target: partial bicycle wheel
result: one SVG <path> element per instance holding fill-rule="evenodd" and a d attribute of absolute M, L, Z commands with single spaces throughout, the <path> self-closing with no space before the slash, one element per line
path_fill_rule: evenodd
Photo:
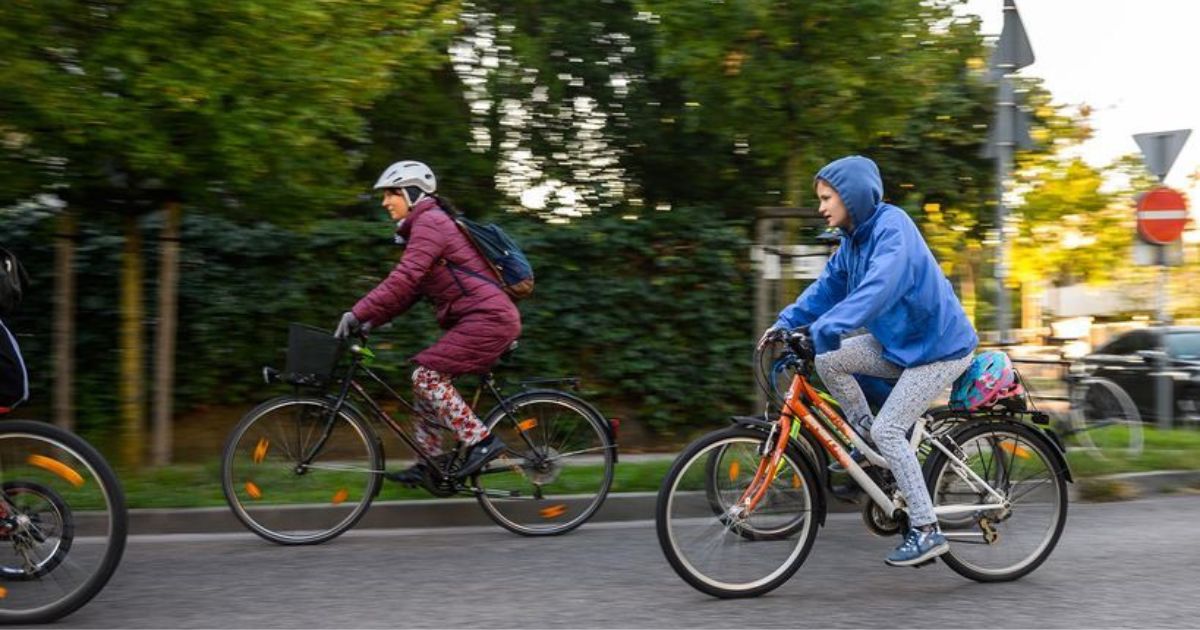
<path fill-rule="evenodd" d="M 720 598 L 751 597 L 771 591 L 786 582 L 805 561 L 824 515 L 816 476 L 795 445 L 789 446 L 770 476 L 771 482 L 761 488 L 757 502 L 745 499 L 761 468 L 765 469 L 760 453 L 768 434 L 757 430 L 735 427 L 708 434 L 692 444 L 675 460 L 660 489 L 656 510 L 656 526 L 660 545 L 673 569 L 690 585 L 703 592 Z M 727 509 L 718 514 L 713 509 L 714 493 Z"/>
<path fill-rule="evenodd" d="M 505 411 L 505 405 L 497 406 L 483 422 L 506 443 L 506 451 L 473 478 L 478 500 L 485 511 L 495 522 L 512 532 L 527 536 L 556 535 L 571 531 L 586 522 L 603 504 L 613 481 L 615 450 L 606 421 L 585 402 L 569 394 L 553 391 L 531 391 L 505 399 L 512 414 Z"/>
<path fill-rule="evenodd" d="M 344 407 L 334 416 L 331 402 L 327 399 L 285 396 L 265 402 L 247 414 L 232 431 L 225 446 L 222 459 L 222 486 L 227 501 L 237 518 L 252 531 L 267 540 L 284 545 L 317 544 L 331 540 L 354 526 L 364 514 L 377 494 L 381 483 L 382 455 L 378 437 L 364 421 Z"/>
<path fill-rule="evenodd" d="M 1135 402 L 1116 382 L 1103 378 L 1086 378 L 1072 389 L 1071 400 L 1071 413 L 1072 429 L 1069 436 L 1079 447 L 1100 458 L 1115 456 L 1137 457 L 1141 453 L 1143 446 L 1143 423 Z"/>
<path fill-rule="evenodd" d="M 122 558 L 128 527 L 128 518 L 123 491 L 115 475 L 99 452 L 77 436 L 45 423 L 18 420 L 0 422 L 0 623 L 45 623 L 68 615 L 91 600 L 108 582 Z"/>
<path fill-rule="evenodd" d="M 1040 566 L 1054 549 L 1065 525 L 1067 510 L 1066 470 L 1048 441 L 1029 426 L 1012 422 L 979 422 L 964 425 L 953 431 L 945 441 L 957 445 L 954 450 L 967 467 L 1004 497 L 1007 507 L 970 510 L 968 521 L 956 514 L 939 517 L 939 523 L 951 545 L 951 550 L 940 558 L 952 569 L 967 578 L 982 582 L 1012 581 L 1022 577 Z M 925 472 L 934 506 L 996 504 L 997 500 L 955 462 L 936 449 L 926 463 Z"/>
<path fill-rule="evenodd" d="M 725 521 L 734 522 L 729 515 L 730 508 L 736 504 L 742 493 L 735 488 L 731 488 L 728 480 L 739 476 L 741 471 L 757 464 L 757 459 L 747 459 L 748 454 L 744 450 L 726 445 L 710 451 L 705 465 L 707 478 L 705 492 L 713 513 Z M 789 522 L 771 522 L 768 528 L 760 529 L 750 522 L 745 522 L 732 530 L 738 534 L 754 540 L 765 540 L 773 538 L 787 538 L 806 525 L 807 513 L 799 513 Z M 811 445 L 804 438 L 795 442 L 811 461 L 817 461 Z M 791 482 L 796 482 L 796 473 L 793 469 Z M 780 463 L 780 473 L 787 464 Z"/>

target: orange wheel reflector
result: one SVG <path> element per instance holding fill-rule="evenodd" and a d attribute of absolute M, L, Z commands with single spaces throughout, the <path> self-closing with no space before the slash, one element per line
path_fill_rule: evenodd
<path fill-rule="evenodd" d="M 262 493 L 259 487 L 255 483 L 251 481 L 247 481 L 245 485 L 245 489 L 247 493 L 251 498 L 255 499 L 259 499 L 262 497 Z"/>
<path fill-rule="evenodd" d="M 349 494 L 347 489 L 342 488 L 335 493 L 332 498 L 332 503 L 335 505 L 339 505 L 344 502 L 348 498 Z"/>
<path fill-rule="evenodd" d="M 529 430 L 537 426 L 537 420 L 534 418 L 530 418 L 520 422 L 517 426 L 520 431 L 524 432 Z"/>
<path fill-rule="evenodd" d="M 1014 456 L 1024 459 L 1028 459 L 1032 456 L 1029 450 L 1014 443 L 1010 442 L 1001 442 L 1000 445 L 1001 449 Z"/>
<path fill-rule="evenodd" d="M 27 457 L 27 463 L 50 472 L 60 477 L 76 487 L 81 487 L 85 481 L 81 475 L 69 466 L 59 461 L 49 457 L 34 454 Z"/>
<path fill-rule="evenodd" d="M 547 519 L 557 518 L 565 514 L 567 510 L 565 503 L 556 505 L 541 509 L 540 512 L 542 518 Z"/>
<path fill-rule="evenodd" d="M 735 481 L 739 474 L 740 470 L 740 466 L 739 462 L 735 460 L 730 464 L 729 471 L 729 477 L 731 481 Z"/>
<path fill-rule="evenodd" d="M 0 599 L 6 598 L 7 594 L 7 589 L 2 587 L 0 587 Z"/>
<path fill-rule="evenodd" d="M 792 481 L 792 486 L 795 490 L 801 488 L 801 477 L 797 474 L 793 474 Z"/>
<path fill-rule="evenodd" d="M 260 438 L 254 450 L 252 460 L 253 458 L 254 463 L 260 463 L 264 460 L 269 447 L 269 441 L 265 438 Z"/>

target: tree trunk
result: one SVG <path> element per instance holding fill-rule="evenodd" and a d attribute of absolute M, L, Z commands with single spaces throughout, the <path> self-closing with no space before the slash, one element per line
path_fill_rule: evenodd
<path fill-rule="evenodd" d="M 165 209 L 165 219 L 160 240 L 160 254 L 157 321 L 155 351 L 155 381 L 153 415 L 153 466 L 164 466 L 170 464 L 172 456 L 173 386 L 177 321 L 177 299 L 180 240 L 181 205 L 177 202 L 169 202 Z"/>
<path fill-rule="evenodd" d="M 54 424 L 69 431 L 74 429 L 75 408 L 74 403 L 74 327 L 75 293 L 74 254 L 77 233 L 75 213 L 69 207 L 59 216 L 55 244 L 54 334 L 53 343 L 54 385 L 52 401 Z"/>
<path fill-rule="evenodd" d="M 144 318 L 142 240 L 137 219 L 132 216 L 125 218 L 125 240 L 122 253 L 121 293 L 120 362 L 121 458 L 123 466 L 136 469 L 143 463 L 144 421 L 145 394 L 142 325 Z"/>

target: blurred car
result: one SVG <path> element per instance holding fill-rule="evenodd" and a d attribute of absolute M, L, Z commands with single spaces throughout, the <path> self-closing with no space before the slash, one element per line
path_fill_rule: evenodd
<path fill-rule="evenodd" d="M 1165 360 L 1167 373 L 1172 377 L 1175 420 L 1200 421 L 1200 327 L 1167 326 L 1130 331 L 1115 338 L 1094 352 L 1083 357 L 1069 367 L 1068 383 L 1075 383 L 1086 377 L 1103 377 L 1116 383 L 1130 395 L 1143 419 L 1147 421 L 1157 420 L 1156 376 L 1162 372 Z"/>

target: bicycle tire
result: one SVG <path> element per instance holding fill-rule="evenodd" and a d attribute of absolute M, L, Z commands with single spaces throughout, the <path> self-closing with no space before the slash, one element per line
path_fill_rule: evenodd
<path fill-rule="evenodd" d="M 767 433 L 751 429 L 732 427 L 705 435 L 688 446 L 675 461 L 663 481 L 656 503 L 656 530 L 660 546 L 670 565 L 683 580 L 695 589 L 718 598 L 741 598 L 758 596 L 778 588 L 794 575 L 810 553 L 819 525 L 824 519 L 824 504 L 820 497 L 821 488 L 811 466 L 794 443 L 786 447 L 785 461 L 795 476 L 779 476 L 793 486 L 791 495 L 804 498 L 800 504 L 786 508 L 780 513 L 790 522 L 792 510 L 799 510 L 807 515 L 804 528 L 792 528 L 790 537 L 724 536 L 736 525 L 713 514 L 706 493 L 709 473 L 707 459 L 712 451 L 741 443 L 747 452 L 756 452 L 767 438 Z M 710 530 L 732 555 L 738 556 L 734 562 L 715 561 L 713 570 L 698 566 L 700 557 L 681 548 L 682 540 L 700 540 L 695 535 L 685 535 L 684 528 L 697 526 Z M 778 550 L 782 559 L 777 564 L 768 560 L 765 568 L 751 576 L 731 578 L 714 574 L 727 568 L 733 571 L 746 570 L 744 559 L 763 559 L 768 550 Z M 707 540 L 697 548 L 709 553 L 720 552 Z M 688 481 L 695 465 L 699 479 Z M 730 470 L 731 478 L 740 477 L 740 471 Z M 763 531 L 772 528 L 759 526 Z M 688 503 L 696 504 L 689 510 Z M 697 464 L 700 457 L 706 460 Z"/>
<path fill-rule="evenodd" d="M 605 419 L 581 398 L 554 390 L 534 390 L 509 397 L 486 416 L 484 423 L 490 431 L 500 434 L 507 447 L 506 453 L 472 478 L 477 500 L 487 515 L 501 527 L 522 536 L 551 536 L 565 534 L 586 523 L 602 506 L 611 487 L 614 474 L 615 448 Z M 598 458 L 602 467 L 594 489 L 591 481 L 558 482 L 572 458 L 563 451 Z M 561 427 L 570 422 L 576 423 L 570 433 L 560 439 Z M 581 425 L 586 425 L 591 432 L 579 437 L 574 431 Z M 566 495 L 555 493 L 556 487 L 571 488 Z M 538 464 L 538 455 L 557 458 Z M 515 410 L 518 417 L 512 418 L 505 410 L 506 406 Z M 577 492 L 579 484 L 585 484 L 588 495 Z M 532 421 L 534 426 L 522 430 L 518 425 Z M 546 444 L 532 444 L 540 433 Z M 518 493 L 507 497 L 500 495 L 504 492 Z"/>
<path fill-rule="evenodd" d="M 1072 429 L 1070 435 L 1081 447 L 1100 459 L 1119 454 L 1129 457 L 1135 457 L 1141 454 L 1144 440 L 1142 419 L 1136 404 L 1120 385 L 1108 379 L 1100 377 L 1090 377 L 1082 380 L 1072 389 L 1070 405 Z"/>
<path fill-rule="evenodd" d="M 69 537 L 76 538 L 75 516 L 80 509 L 69 507 L 71 499 L 88 502 L 100 501 L 101 510 L 88 510 L 89 522 L 88 545 L 58 545 L 50 558 L 39 564 L 34 572 L 17 580 L 7 578 L 4 596 L 0 601 L 0 624 L 47 623 L 71 614 L 89 602 L 103 589 L 117 569 L 124 552 L 128 530 L 128 516 L 123 489 L 112 468 L 98 451 L 80 437 L 50 424 L 25 420 L 13 420 L 0 423 L 0 480 L 9 487 L 33 488 L 52 493 L 72 515 L 66 517 L 71 523 Z M 22 590 L 27 585 L 43 585 L 37 592 L 44 595 L 51 587 L 64 589 L 62 595 L 40 603 L 30 603 L 28 608 L 21 607 L 26 599 Z M 40 444 L 39 451 L 19 460 L 7 456 L 8 442 L 11 438 L 13 447 L 28 451 L 31 444 Z M 84 576 L 76 587 L 64 587 L 69 582 L 56 574 L 70 567 L 69 574 Z M 9 528 L 0 545 L 17 544 L 18 535 Z M 73 493 L 61 488 L 51 489 L 55 483 L 66 483 Z M 18 482 L 9 476 L 27 477 Z M 94 554 L 90 553 L 92 545 L 99 545 Z M 93 557 L 94 564 L 83 565 Z M 41 480 L 31 479 L 43 473 Z M 30 440 L 24 445 L 17 440 Z"/>
<path fill-rule="evenodd" d="M 1054 550 L 1065 526 L 1068 506 L 1066 472 L 1060 466 L 1060 460 L 1051 449 L 1055 448 L 1039 431 L 1021 423 L 1009 421 L 982 421 L 965 424 L 953 430 L 947 439 L 966 457 L 968 466 L 1002 493 L 1012 505 L 1007 511 L 978 511 L 974 513 L 979 534 L 957 526 L 944 530 L 951 543 L 950 551 L 940 557 L 953 571 L 978 582 L 1004 582 L 1019 579 L 1039 567 Z M 978 547 L 980 552 L 1013 539 L 1024 540 L 1029 538 L 1012 535 L 1012 521 L 1015 517 L 1046 510 L 1047 503 L 1051 513 L 1040 527 L 1043 536 L 1029 552 L 1010 565 L 986 568 L 980 554 L 970 550 Z M 974 494 L 976 500 L 982 502 L 991 500 L 964 484 L 955 492 L 945 474 L 953 463 L 941 450 L 935 450 L 928 459 L 925 468 L 926 480 L 934 506 L 962 502 L 945 500 L 950 496 L 959 497 Z M 985 539 L 989 527 L 996 537 L 992 542 Z M 1006 452 L 1009 459 L 1004 466 L 995 465 L 996 461 L 1004 459 Z M 1040 492 L 1026 501 L 1021 500 L 1036 491 Z M 986 479 L 994 474 L 1001 479 Z"/>
<path fill-rule="evenodd" d="M 313 433 L 327 417 L 333 403 L 325 398 L 288 395 L 268 400 L 248 412 L 232 430 L 223 449 L 221 469 L 222 490 L 228 505 L 241 523 L 261 538 L 282 545 L 308 545 L 324 543 L 351 529 L 365 515 L 382 484 L 383 456 L 379 438 L 369 424 L 343 405 L 319 454 L 334 463 L 300 468 L 301 453 L 315 445 Z M 295 420 L 296 432 L 273 431 L 266 419 L 277 411 L 284 421 Z M 269 475 L 282 490 L 276 494 L 268 493 L 258 475 Z M 264 424 L 246 441 L 242 441 L 260 421 Z M 321 481 L 308 483 L 305 475 L 321 476 Z M 263 497 L 281 496 L 277 502 L 261 502 Z M 296 440 L 295 449 L 286 446 L 293 435 Z"/>

